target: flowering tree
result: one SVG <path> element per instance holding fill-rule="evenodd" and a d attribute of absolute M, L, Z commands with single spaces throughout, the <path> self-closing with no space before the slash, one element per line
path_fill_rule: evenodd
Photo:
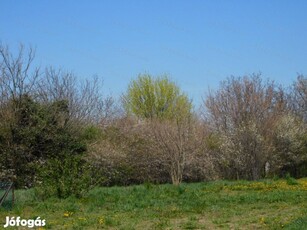
<path fill-rule="evenodd" d="M 220 88 L 214 93 L 210 93 L 204 102 L 206 109 L 206 120 L 217 139 L 218 144 L 216 148 L 219 154 L 216 158 L 219 166 L 225 177 L 235 178 L 258 179 L 264 174 L 264 167 L 267 161 L 272 161 L 274 157 L 272 144 L 269 140 L 275 123 L 283 113 L 285 109 L 284 95 L 282 89 L 277 88 L 273 82 L 267 82 L 263 83 L 259 75 L 249 76 L 236 78 L 232 77 L 222 82 Z"/>

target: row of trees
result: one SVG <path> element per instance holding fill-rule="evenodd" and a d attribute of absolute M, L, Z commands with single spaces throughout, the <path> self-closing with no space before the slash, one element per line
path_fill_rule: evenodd
<path fill-rule="evenodd" d="M 97 77 L 80 83 L 74 74 L 53 68 L 39 69 L 32 66 L 35 52 L 31 49 L 26 51 L 22 45 L 17 54 L 13 55 L 6 46 L 0 45 L 0 178 L 14 180 L 19 187 L 31 187 L 54 183 L 58 196 L 63 197 L 81 188 L 74 188 L 80 178 L 79 186 L 87 187 L 91 184 L 110 185 L 124 185 L 147 182 L 179 184 L 183 181 L 198 181 L 218 179 L 247 179 L 254 180 L 275 175 L 281 176 L 287 173 L 297 177 L 307 176 L 307 135 L 306 131 L 307 111 L 307 78 L 301 74 L 291 87 L 285 88 L 269 80 L 263 81 L 260 75 L 227 78 L 216 91 L 210 91 L 203 100 L 203 107 L 198 111 L 194 110 L 191 100 L 180 89 L 178 85 L 165 76 L 155 78 L 147 74 L 140 75 L 131 82 L 120 103 L 115 103 L 111 97 L 106 97 L 101 94 L 101 86 Z M 59 184 L 69 184 L 69 188 L 64 186 L 58 188 Z"/>

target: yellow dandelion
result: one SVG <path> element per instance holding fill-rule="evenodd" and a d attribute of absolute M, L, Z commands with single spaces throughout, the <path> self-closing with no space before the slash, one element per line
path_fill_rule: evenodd
<path fill-rule="evenodd" d="M 65 217 L 70 217 L 73 213 L 74 212 L 70 212 L 66 211 L 63 215 Z"/>
<path fill-rule="evenodd" d="M 104 217 L 100 217 L 98 221 L 100 225 L 103 225 L 105 222 Z"/>

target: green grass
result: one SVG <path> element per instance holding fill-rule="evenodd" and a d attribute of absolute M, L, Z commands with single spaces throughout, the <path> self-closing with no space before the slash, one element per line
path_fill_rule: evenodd
<path fill-rule="evenodd" d="M 16 191 L 16 204 L 12 210 L 0 209 L 0 225 L 4 224 L 5 216 L 20 216 L 25 219 L 39 216 L 47 222 L 45 229 L 153 229 L 282 229 L 307 229 L 307 178 L 290 184 L 285 180 L 265 180 L 256 182 L 238 181 L 234 182 L 224 181 L 219 181 L 207 183 L 199 183 L 183 184 L 177 187 L 172 185 L 152 185 L 148 184 L 136 186 L 124 187 L 98 188 L 93 189 L 85 198 L 79 199 L 72 197 L 62 200 L 54 198 L 43 201 L 36 200 L 33 190 L 24 190 Z"/>

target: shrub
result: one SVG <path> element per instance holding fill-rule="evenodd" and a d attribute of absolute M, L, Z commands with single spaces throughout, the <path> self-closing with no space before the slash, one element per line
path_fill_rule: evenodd
<path fill-rule="evenodd" d="M 59 157 L 51 159 L 40 169 L 39 175 L 37 183 L 36 192 L 39 197 L 43 199 L 53 196 L 60 198 L 66 198 L 70 196 L 75 196 L 79 198 L 85 195 L 86 192 L 90 189 L 92 184 L 92 180 L 91 171 L 89 165 L 79 156 L 75 156 L 67 154 L 61 158 Z"/>

